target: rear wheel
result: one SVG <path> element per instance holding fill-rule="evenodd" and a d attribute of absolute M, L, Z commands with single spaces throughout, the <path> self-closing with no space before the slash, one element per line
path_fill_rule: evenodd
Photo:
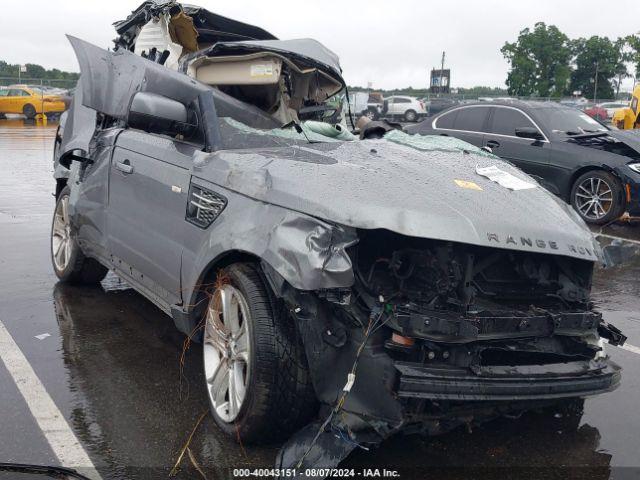
<path fill-rule="evenodd" d="M 417 113 L 413 110 L 407 110 L 404 115 L 405 121 L 409 122 L 413 122 L 416 121 L 417 117 Z"/>
<path fill-rule="evenodd" d="M 291 317 L 276 306 L 254 265 L 238 263 L 227 267 L 218 277 L 220 284 L 211 297 L 206 313 L 203 340 L 203 356 L 206 385 L 213 417 L 222 430 L 238 440 L 261 443 L 283 439 L 307 423 L 317 410 L 317 401 L 311 383 L 302 345 Z"/>
<path fill-rule="evenodd" d="M 593 170 L 581 175 L 575 182 L 572 188 L 571 195 L 571 203 L 574 208 L 586 222 L 596 224 L 604 224 L 615 220 L 621 216 L 624 211 L 625 203 L 623 199 L 623 189 L 619 180 L 611 174 L 603 171 Z"/>
<path fill-rule="evenodd" d="M 29 119 L 33 119 L 36 115 L 36 110 L 34 106 L 30 104 L 26 104 L 23 108 L 23 114 Z"/>
<path fill-rule="evenodd" d="M 61 281 L 76 283 L 93 284 L 100 282 L 106 275 L 108 270 L 94 259 L 88 258 L 84 255 L 78 245 L 71 227 L 69 212 L 69 187 L 65 187 L 59 195 L 54 212 L 51 231 L 51 253 L 53 268 L 56 275 Z"/>

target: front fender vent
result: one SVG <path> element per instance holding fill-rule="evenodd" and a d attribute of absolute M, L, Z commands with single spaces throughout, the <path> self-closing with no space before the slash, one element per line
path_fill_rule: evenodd
<path fill-rule="evenodd" d="M 192 185 L 190 189 L 187 209 L 186 220 L 201 228 L 205 228 L 209 227 L 225 208 L 227 204 L 227 199 L 223 196 L 212 191 L 196 185 Z"/>

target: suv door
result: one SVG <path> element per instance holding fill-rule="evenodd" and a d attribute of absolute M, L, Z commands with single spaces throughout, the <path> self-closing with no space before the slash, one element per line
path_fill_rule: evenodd
<path fill-rule="evenodd" d="M 193 153 L 200 148 L 194 145 L 165 136 L 131 129 L 122 132 L 118 138 L 111 162 L 108 214 L 108 245 L 112 263 L 117 272 L 131 279 L 153 296 L 156 302 L 168 307 L 181 301 L 181 266 L 183 246 L 182 235 L 186 209 Z"/>
<path fill-rule="evenodd" d="M 485 136 L 485 145 L 491 148 L 493 153 L 513 163 L 527 173 L 543 178 L 548 173 L 549 163 L 549 142 L 532 119 L 520 109 L 508 106 L 493 106 L 488 132 Z M 537 129 L 545 139 L 539 140 L 528 138 L 523 138 L 516 136 L 515 129 L 522 127 L 532 127 Z"/>
<path fill-rule="evenodd" d="M 455 137 L 481 148 L 484 144 L 484 133 L 487 129 L 487 125 L 490 107 L 482 105 L 471 105 L 473 106 L 460 107 L 446 112 L 437 118 L 433 124 L 435 130 L 442 135 Z"/>

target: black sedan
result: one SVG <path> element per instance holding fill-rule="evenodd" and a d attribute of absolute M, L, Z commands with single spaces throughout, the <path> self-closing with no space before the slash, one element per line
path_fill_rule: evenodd
<path fill-rule="evenodd" d="M 578 110 L 550 102 L 503 101 L 455 106 L 406 129 L 407 133 L 452 136 L 480 147 L 488 147 L 497 155 L 511 162 L 529 174 L 538 178 L 542 185 L 571 204 L 584 220 L 590 223 L 603 224 L 613 221 L 626 212 L 633 216 L 640 216 L 640 134 L 610 129 Z"/>

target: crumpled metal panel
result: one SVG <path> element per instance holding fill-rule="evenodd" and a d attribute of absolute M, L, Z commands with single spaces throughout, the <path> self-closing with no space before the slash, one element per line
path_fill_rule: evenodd
<path fill-rule="evenodd" d="M 122 50 L 110 52 L 72 36 L 67 36 L 76 54 L 83 77 L 82 86 L 82 105 L 117 119 L 123 119 L 127 117 L 130 101 L 134 94 L 139 91 L 148 91 L 174 99 L 186 105 L 195 100 L 201 92 L 211 92 L 211 88 L 184 75 L 170 70 L 163 66 L 140 57 L 128 51 Z"/>
<path fill-rule="evenodd" d="M 420 149 L 382 139 L 364 141 L 323 143 L 238 151 L 220 151 L 210 154 L 196 152 L 197 175 L 226 188 L 261 201 L 280 206 L 342 225 L 365 229 L 385 229 L 409 236 L 452 241 L 482 246 L 569 256 L 594 261 L 599 260 L 600 248 L 583 221 L 565 204 L 541 187 L 517 191 L 510 190 L 476 173 L 476 168 L 494 165 L 520 179 L 535 183 L 533 179 L 511 165 L 493 156 L 461 151 L 457 146 L 448 146 L 441 142 L 431 150 Z M 478 189 L 469 187 L 471 181 Z"/>
<path fill-rule="evenodd" d="M 275 36 L 261 28 L 231 19 L 211 12 L 202 7 L 185 4 L 171 0 L 166 1 L 160 0 L 144 2 L 125 19 L 114 23 L 114 27 L 120 36 L 115 40 L 116 46 L 131 49 L 136 40 L 141 26 L 162 14 L 174 13 L 181 8 L 185 14 L 193 18 L 195 27 L 199 34 L 200 41 L 210 44 L 221 40 L 242 38 L 259 40 L 276 39 Z"/>
<path fill-rule="evenodd" d="M 53 158 L 56 166 L 61 158 L 63 167 L 68 168 L 69 164 L 64 161 L 65 154 L 74 150 L 80 150 L 84 152 L 88 152 L 90 143 L 95 131 L 96 123 L 96 111 L 88 108 L 83 105 L 83 81 L 81 76 L 78 82 L 70 108 L 65 113 L 64 118 L 60 117 L 61 128 L 63 132 L 59 151 L 58 152 L 58 158 Z"/>
<path fill-rule="evenodd" d="M 301 290 L 312 290 L 352 286 L 354 280 L 352 262 L 346 250 L 357 242 L 357 235 L 354 229 L 331 224 L 304 214 L 264 203 L 251 201 L 231 191 L 198 179 L 193 182 L 227 198 L 227 206 L 204 236 L 193 232 L 186 241 L 183 266 L 185 286 L 199 285 L 203 266 L 219 259 L 230 251 L 250 253 L 263 260 L 294 287 Z M 187 291 L 185 297 L 190 298 L 194 293 Z"/>

